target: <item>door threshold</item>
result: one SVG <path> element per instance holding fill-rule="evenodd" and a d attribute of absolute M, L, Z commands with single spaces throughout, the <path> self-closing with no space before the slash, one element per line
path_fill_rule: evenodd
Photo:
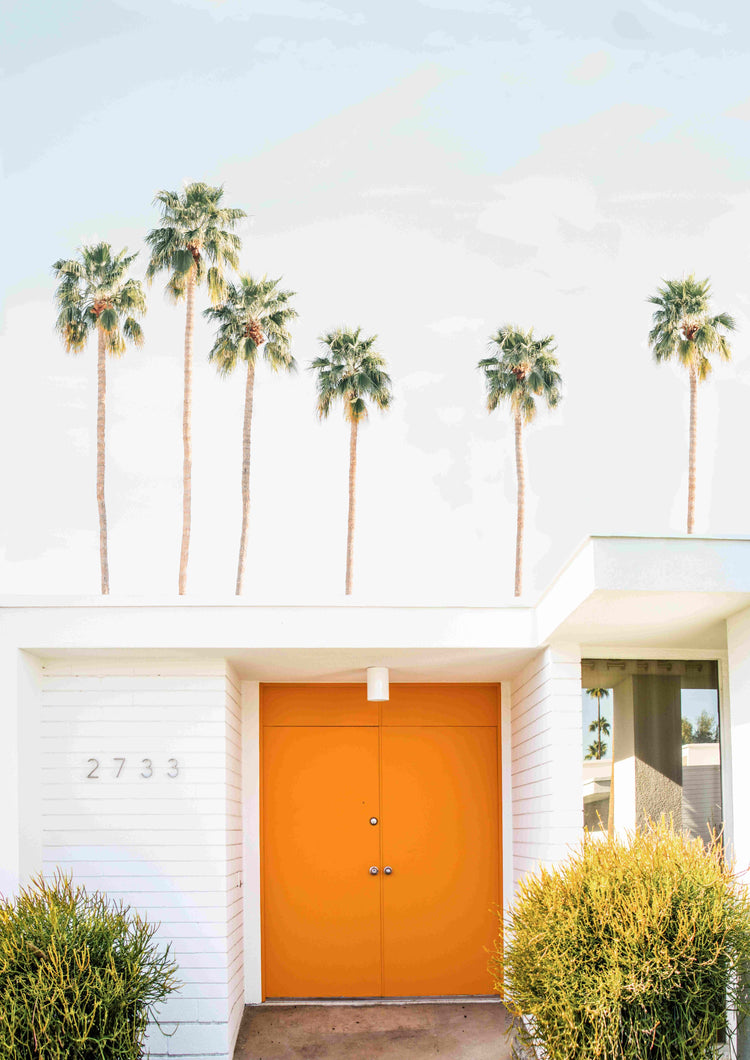
<path fill-rule="evenodd" d="M 502 1004 L 501 998 L 497 995 L 464 995 L 448 996 L 435 996 L 403 997 L 386 997 L 378 996 L 366 998 L 349 998 L 345 997 L 335 998 L 269 998 L 262 1002 L 262 1006 L 347 1006 L 400 1005 L 423 1004 L 470 1004 L 477 1003 Z"/>

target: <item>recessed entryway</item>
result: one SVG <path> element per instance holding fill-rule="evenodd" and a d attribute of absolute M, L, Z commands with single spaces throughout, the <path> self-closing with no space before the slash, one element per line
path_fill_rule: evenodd
<path fill-rule="evenodd" d="M 497 933 L 501 890 L 499 688 L 495 685 L 395 685 L 387 703 L 367 702 L 363 685 L 261 685 L 262 758 L 263 976 L 265 997 L 314 998 L 491 995 L 487 953 Z"/>
<path fill-rule="evenodd" d="M 312 1005 L 270 1005 L 250 1006 L 246 1009 L 235 1052 L 235 1060 L 343 1060 L 378 1058 L 382 1060 L 480 1060 L 511 1060 L 511 1046 L 507 1034 L 508 1016 L 502 1004 L 487 1002 L 475 1004 L 458 1002 L 445 1004 Z"/>

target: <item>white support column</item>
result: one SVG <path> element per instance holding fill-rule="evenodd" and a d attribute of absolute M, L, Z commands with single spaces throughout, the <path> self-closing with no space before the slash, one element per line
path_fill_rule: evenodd
<path fill-rule="evenodd" d="M 9 897 L 41 870 L 42 862 L 41 840 L 41 776 L 39 722 L 39 664 L 37 659 L 11 645 L 6 645 L 0 651 L 0 730 L 3 738 L 0 742 L 0 852 L 0 894 Z"/>
<path fill-rule="evenodd" d="M 731 759 L 735 765 L 729 790 L 733 812 L 733 825 L 732 846 L 738 869 L 743 872 L 750 872 L 750 814 L 746 811 L 750 803 L 750 771 L 745 767 L 750 760 L 750 608 L 727 620 L 728 671 L 729 685 L 728 735 L 731 743 Z"/>
<path fill-rule="evenodd" d="M 750 758 L 750 608 L 727 619 L 728 675 L 729 703 L 722 703 L 722 759 L 724 763 L 724 798 L 729 797 L 729 806 L 725 806 L 725 819 L 730 825 L 729 839 L 739 872 L 750 881 L 750 814 L 746 811 L 750 803 L 750 771 L 746 768 Z M 750 1060 L 750 1029 L 746 1022 L 739 1029 L 736 1055 L 739 1060 Z"/>
<path fill-rule="evenodd" d="M 582 837 L 583 821 L 582 760 L 582 711 L 580 650 L 577 646 L 555 645 L 545 648 L 513 681 L 511 712 L 511 759 L 514 845 L 514 887 L 526 873 L 562 860 Z"/>

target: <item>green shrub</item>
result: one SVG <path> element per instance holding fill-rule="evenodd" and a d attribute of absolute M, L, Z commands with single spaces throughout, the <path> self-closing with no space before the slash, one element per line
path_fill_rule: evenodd
<path fill-rule="evenodd" d="M 143 1057 L 143 1040 L 147 1023 L 160 1003 L 177 988 L 176 969 L 167 949 L 160 948 L 152 939 L 158 926 L 147 923 L 127 907 L 110 903 L 105 896 L 73 885 L 69 878 L 58 875 L 51 881 L 37 879 L 14 900 L 0 901 L 0 1056 L 23 1060 L 130 1060 Z"/>
<path fill-rule="evenodd" d="M 551 1060 L 704 1060 L 718 1056 L 718 1042 L 729 1034 L 728 1011 L 742 1018 L 750 1011 L 746 974 L 750 968 L 750 903 L 745 887 L 737 882 L 718 842 L 707 848 L 661 823 L 622 840 L 585 838 L 580 849 L 558 868 L 529 877 L 523 882 L 506 924 L 505 949 L 498 941 L 492 961 L 496 984 L 513 1014 L 524 1017 L 533 1037 Z"/>

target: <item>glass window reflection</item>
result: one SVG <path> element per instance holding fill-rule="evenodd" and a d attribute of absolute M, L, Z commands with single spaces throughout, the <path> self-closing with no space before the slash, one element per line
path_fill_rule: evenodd
<path fill-rule="evenodd" d="M 640 828 L 647 820 L 671 819 L 675 827 L 708 841 L 722 826 L 718 667 L 714 661 L 582 660 L 583 745 L 582 750 L 584 827 L 594 836 Z"/>

